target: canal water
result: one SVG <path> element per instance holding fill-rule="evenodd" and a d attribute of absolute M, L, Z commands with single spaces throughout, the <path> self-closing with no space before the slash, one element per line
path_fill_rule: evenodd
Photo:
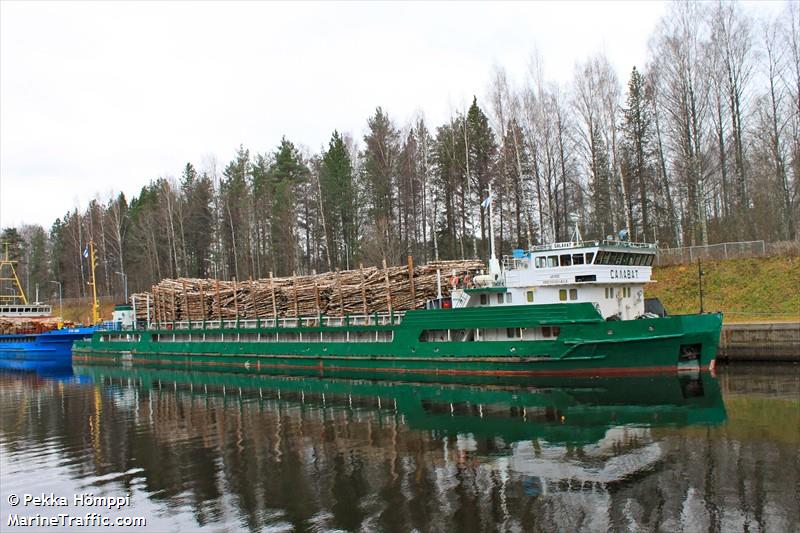
<path fill-rule="evenodd" d="M 445 381 L 400 381 L 201 372 L 162 368 L 86 366 L 51 374 L 0 374 L 0 530 L 9 531 L 439 531 L 800 531 L 800 366 L 721 366 L 715 379 L 707 374 L 632 378 Z"/>

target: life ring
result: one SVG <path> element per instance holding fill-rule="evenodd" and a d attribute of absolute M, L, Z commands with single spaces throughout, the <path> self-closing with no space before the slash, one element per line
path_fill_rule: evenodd
<path fill-rule="evenodd" d="M 450 284 L 452 288 L 455 288 L 457 286 L 459 279 L 457 276 L 454 275 L 450 277 Z"/>

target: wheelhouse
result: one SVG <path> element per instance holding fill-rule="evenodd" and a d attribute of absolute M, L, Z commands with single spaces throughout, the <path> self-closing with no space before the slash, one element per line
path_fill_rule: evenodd
<path fill-rule="evenodd" d="M 643 292 L 644 284 L 651 282 L 651 272 L 657 250 L 655 244 L 608 240 L 598 241 L 577 241 L 537 246 L 529 250 L 516 249 L 511 255 L 502 257 L 502 271 L 500 275 L 483 278 L 482 283 L 454 290 L 453 307 L 514 305 L 591 302 L 603 317 L 609 319 L 632 319 L 645 314 Z"/>

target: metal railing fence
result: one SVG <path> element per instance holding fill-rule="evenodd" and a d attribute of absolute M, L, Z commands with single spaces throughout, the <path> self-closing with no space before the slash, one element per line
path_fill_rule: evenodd
<path fill-rule="evenodd" d="M 699 246 L 695 246 L 675 248 L 663 248 L 658 250 L 655 266 L 663 266 L 694 263 L 698 260 L 721 260 L 737 258 L 764 257 L 782 255 L 798 255 L 800 251 L 800 243 L 793 241 L 787 241 L 772 243 L 768 243 L 763 240 L 730 242 Z"/>

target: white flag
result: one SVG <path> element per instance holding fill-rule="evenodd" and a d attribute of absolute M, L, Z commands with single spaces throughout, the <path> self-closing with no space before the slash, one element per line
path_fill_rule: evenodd
<path fill-rule="evenodd" d="M 83 253 L 83 256 L 86 258 L 90 257 L 89 256 L 89 249 L 88 245 L 87 245 Z"/>
<path fill-rule="evenodd" d="M 494 199 L 492 194 L 491 194 L 481 203 L 481 207 L 485 208 L 489 206 L 490 202 Z"/>

